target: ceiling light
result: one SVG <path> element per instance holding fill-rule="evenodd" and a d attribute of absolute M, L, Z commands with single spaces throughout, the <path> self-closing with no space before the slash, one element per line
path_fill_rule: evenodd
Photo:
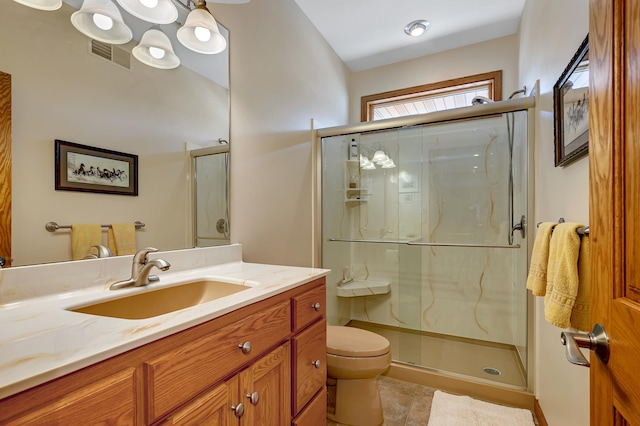
<path fill-rule="evenodd" d="M 430 26 L 430 22 L 426 20 L 417 20 L 411 22 L 405 26 L 404 31 L 406 34 L 415 37 L 419 37 L 427 31 Z"/>
<path fill-rule="evenodd" d="M 157 24 L 169 24 L 175 21 L 178 17 L 178 10 L 171 0 L 117 0 L 118 4 L 127 12 L 136 17 L 145 21 Z"/>
<path fill-rule="evenodd" d="M 51 11 L 59 9 L 62 5 L 62 0 L 13 0 L 16 2 L 25 6 L 40 10 Z"/>
<path fill-rule="evenodd" d="M 206 2 L 202 0 L 198 0 L 196 8 L 189 13 L 186 19 L 184 26 L 177 31 L 177 38 L 185 47 L 198 53 L 207 54 L 215 54 L 223 51 L 226 47 L 226 41 L 220 33 L 218 26 L 214 18 L 206 7 Z"/>
<path fill-rule="evenodd" d="M 123 44 L 129 42 L 132 38 L 132 31 L 124 22 L 119 10 L 115 4 L 110 0 L 84 0 L 82 7 L 71 15 L 71 22 L 77 30 L 89 37 L 105 43 L 116 44 Z"/>
<path fill-rule="evenodd" d="M 169 39 L 163 32 L 156 27 L 153 27 L 144 33 L 139 44 L 132 49 L 133 56 L 141 62 L 152 67 L 162 69 L 172 69 L 180 66 L 180 60 L 175 54 Z"/>

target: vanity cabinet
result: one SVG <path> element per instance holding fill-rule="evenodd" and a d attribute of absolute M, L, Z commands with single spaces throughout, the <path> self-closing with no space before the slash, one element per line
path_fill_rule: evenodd
<path fill-rule="evenodd" d="M 0 401 L 0 424 L 39 424 L 188 425 L 275 425 L 306 424 L 325 425 L 326 411 L 326 361 L 325 278 L 320 279 L 228 313 L 224 315 L 4 399 Z"/>

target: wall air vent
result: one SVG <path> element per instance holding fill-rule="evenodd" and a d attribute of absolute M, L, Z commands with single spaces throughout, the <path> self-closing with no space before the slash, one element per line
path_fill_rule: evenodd
<path fill-rule="evenodd" d="M 90 42 L 90 52 L 95 55 L 107 60 L 128 70 L 130 69 L 130 53 L 126 50 L 114 45 L 91 39 Z"/>

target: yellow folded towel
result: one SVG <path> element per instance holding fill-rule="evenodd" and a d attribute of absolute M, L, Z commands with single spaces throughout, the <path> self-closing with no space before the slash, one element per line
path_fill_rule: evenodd
<path fill-rule="evenodd" d="M 580 247 L 580 236 L 577 232 L 578 228 L 585 225 L 568 222 L 559 224 L 554 228 L 550 242 L 546 292 L 544 301 L 545 313 L 545 319 L 551 324 L 561 328 L 567 328 L 571 326 L 570 319 L 577 295 L 579 286 L 578 269 L 578 262 Z"/>
<path fill-rule="evenodd" d="M 553 230 L 557 223 L 553 222 L 544 222 L 539 226 L 533 248 L 526 288 L 532 291 L 532 294 L 536 296 L 544 296 L 546 291 L 550 241 Z"/>
<path fill-rule="evenodd" d="M 108 231 L 108 243 L 109 247 L 114 254 L 115 255 L 126 255 L 135 254 L 137 250 L 136 247 L 135 224 L 131 223 L 123 223 L 121 224 L 112 224 Z"/>
<path fill-rule="evenodd" d="M 71 226 L 72 254 L 72 260 L 78 260 L 83 259 L 89 252 L 91 246 L 102 243 L 102 232 L 100 224 L 74 224 Z"/>
<path fill-rule="evenodd" d="M 576 299 L 571 315 L 570 322 L 572 327 L 579 330 L 589 332 L 591 331 L 590 312 L 590 246 L 590 238 L 584 235 L 581 239 L 580 252 L 578 262 L 578 268 L 579 284 Z"/>

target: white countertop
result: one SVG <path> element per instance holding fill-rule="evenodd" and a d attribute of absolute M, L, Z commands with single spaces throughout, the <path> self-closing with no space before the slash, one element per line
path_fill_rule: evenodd
<path fill-rule="evenodd" d="M 107 289 L 113 280 L 102 277 L 100 284 L 82 288 L 72 284 L 65 285 L 72 291 L 45 291 L 39 297 L 32 284 L 26 285 L 37 297 L 17 299 L 5 304 L 0 297 L 0 395 L 0 399 L 185 329 L 225 314 L 229 312 L 291 289 L 326 275 L 330 271 L 321 269 L 246 263 L 228 256 L 224 263 L 211 265 L 193 265 L 188 269 L 163 272 L 152 270 L 160 276 L 160 282 L 143 287 L 112 290 Z M 74 312 L 66 309 L 177 284 L 203 277 L 246 285 L 249 289 L 189 308 L 146 319 L 134 320 L 97 316 Z M 11 285 L 3 274 L 0 278 L 0 288 L 7 294 L 16 292 L 5 290 Z M 45 264 L 33 277 L 42 280 L 47 271 Z M 206 252 L 214 255 L 225 249 L 211 248 Z M 183 250 L 181 255 L 171 262 L 172 266 L 185 256 Z M 170 259 L 170 255 L 159 253 L 156 257 Z M 23 268 L 17 275 L 24 279 L 25 272 Z M 118 279 L 128 277 L 120 275 Z"/>

